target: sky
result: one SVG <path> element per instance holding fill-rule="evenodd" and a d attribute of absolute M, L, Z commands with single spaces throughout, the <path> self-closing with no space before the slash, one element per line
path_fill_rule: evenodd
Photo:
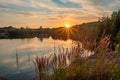
<path fill-rule="evenodd" d="M 116 10 L 120 9 L 120 0 L 0 0 L 0 27 L 9 26 L 11 25 L 12 26 L 20 28 L 21 27 L 25 27 L 27 26 L 31 28 L 37 28 L 41 26 L 46 27 L 50 27 L 48 28 L 54 27 L 58 27 L 63 26 L 66 24 L 74 25 L 89 22 L 97 21 L 99 17 L 110 15 L 114 11 L 118 11 Z"/>

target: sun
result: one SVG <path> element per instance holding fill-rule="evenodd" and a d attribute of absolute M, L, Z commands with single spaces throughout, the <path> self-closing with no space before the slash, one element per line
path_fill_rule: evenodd
<path fill-rule="evenodd" d="M 66 28 L 70 28 L 71 27 L 70 24 L 66 24 L 65 26 Z"/>

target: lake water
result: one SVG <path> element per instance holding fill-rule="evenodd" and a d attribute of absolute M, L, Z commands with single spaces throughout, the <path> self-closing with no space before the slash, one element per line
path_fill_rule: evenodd
<path fill-rule="evenodd" d="M 40 56 L 52 54 L 54 51 L 54 47 L 69 47 L 73 45 L 72 42 L 72 40 L 62 41 L 64 40 L 54 40 L 51 38 L 46 38 L 42 40 L 40 38 L 34 37 L 36 38 L 22 39 L 0 39 L 0 76 L 6 77 L 9 80 L 33 80 L 33 79 L 35 76 L 35 67 L 33 61 L 36 56 Z"/>

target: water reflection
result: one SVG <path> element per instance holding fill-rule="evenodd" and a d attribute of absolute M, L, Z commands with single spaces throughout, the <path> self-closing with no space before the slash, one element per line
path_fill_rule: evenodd
<path fill-rule="evenodd" d="M 28 53 L 28 62 L 30 65 L 30 53 Z"/>
<path fill-rule="evenodd" d="M 16 59 L 17 71 L 19 71 L 19 58 L 17 52 L 17 48 L 16 51 Z"/>
<path fill-rule="evenodd" d="M 39 56 L 44 55 L 52 54 L 55 50 L 57 53 L 57 48 L 60 47 L 68 47 L 72 46 L 72 41 L 70 40 L 64 41 L 57 39 L 58 40 L 54 40 L 51 38 L 40 38 L 34 37 L 36 38 L 31 38 L 27 39 L 29 38 L 21 39 L 0 39 L 0 76 L 4 76 L 8 78 L 8 80 L 32 80 L 34 76 L 35 70 L 34 71 L 34 66 L 33 62 L 34 56 L 39 55 Z"/>

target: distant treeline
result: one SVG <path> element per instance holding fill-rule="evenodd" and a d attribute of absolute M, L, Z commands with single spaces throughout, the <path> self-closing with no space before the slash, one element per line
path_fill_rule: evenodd
<path fill-rule="evenodd" d="M 20 27 L 22 28 L 16 28 L 12 26 L 11 26 L 0 28 L 0 38 L 27 38 L 40 37 L 47 38 L 51 36 L 53 39 L 61 39 L 65 40 L 70 39 L 78 39 L 81 35 L 82 37 L 83 33 L 89 35 L 91 38 L 93 35 L 93 31 L 97 33 L 98 33 L 96 28 L 92 26 L 97 22 L 91 22 L 93 23 L 88 23 L 80 25 L 76 25 L 70 28 L 71 29 L 64 28 L 66 27 L 52 28 L 43 28 L 41 27 L 37 29 L 26 28 Z M 91 28 L 89 25 L 89 27 L 86 25 L 91 24 Z M 95 37 L 98 35 L 96 34 L 93 36 Z M 88 29 L 89 28 L 91 29 Z"/>
<path fill-rule="evenodd" d="M 39 37 L 40 35 L 40 34 L 45 36 L 43 37 L 50 36 L 47 34 L 49 34 L 48 30 L 49 31 L 46 27 L 46 29 L 34 29 L 26 28 L 26 29 L 24 28 L 20 28 L 20 29 L 12 27 L 13 26 L 10 26 L 1 28 L 0 29 L 1 38 L 26 38 Z"/>

